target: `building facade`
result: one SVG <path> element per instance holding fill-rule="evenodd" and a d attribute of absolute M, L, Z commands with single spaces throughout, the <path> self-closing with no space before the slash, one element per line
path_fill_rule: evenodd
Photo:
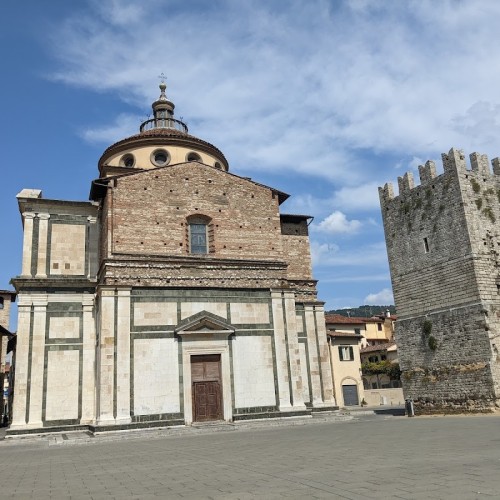
<path fill-rule="evenodd" d="M 335 408 L 323 307 L 316 294 L 316 282 L 312 277 L 308 231 L 309 216 L 280 214 L 280 205 L 289 195 L 230 172 L 228 162 L 219 148 L 189 134 L 186 124 L 174 117 L 174 104 L 167 98 L 163 82 L 160 96 L 153 104 L 153 118 L 143 123 L 138 134 L 115 143 L 106 150 L 98 162 L 99 178 L 92 182 L 89 202 L 45 200 L 37 190 L 24 190 L 17 195 L 24 228 L 22 274 L 13 280 L 19 295 L 19 311 L 15 402 L 11 433 L 72 426 L 86 426 L 92 430 L 184 424 L 209 421 L 301 415 Z"/>
<path fill-rule="evenodd" d="M 328 322 L 327 325 L 327 332 L 330 349 L 330 356 L 333 379 L 335 399 L 339 406 L 358 406 L 365 400 L 364 389 L 362 381 L 360 353 L 360 337 L 357 333 L 333 331 L 328 330 Z"/>
<path fill-rule="evenodd" d="M 379 190 L 393 288 L 398 317 L 396 324 L 396 337 L 405 396 L 413 398 L 418 412 L 488 411 L 499 403 L 500 395 L 500 360 L 498 356 L 500 325 L 500 229 L 500 159 L 493 159 L 493 174 L 486 156 L 475 153 L 470 155 L 471 169 L 467 167 L 462 150 L 451 149 L 443 158 L 444 173 L 437 176 L 434 162 L 419 167 L 420 185 L 415 186 L 411 172 L 398 179 L 399 195 L 395 197 L 392 185 L 388 184 Z"/>

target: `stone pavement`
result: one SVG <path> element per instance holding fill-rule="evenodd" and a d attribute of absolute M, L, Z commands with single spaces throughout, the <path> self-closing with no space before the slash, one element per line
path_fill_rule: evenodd
<path fill-rule="evenodd" d="M 415 418 L 373 415 L 368 412 L 350 419 L 303 419 L 286 422 L 267 422 L 111 434 L 94 438 L 85 433 L 67 434 L 48 437 L 0 441 L 0 451 L 4 465 L 0 498 L 148 499 L 153 498 L 271 499 L 336 498 L 359 499 L 384 498 L 417 499 L 452 499 L 500 498 L 500 416 L 421 417 Z"/>

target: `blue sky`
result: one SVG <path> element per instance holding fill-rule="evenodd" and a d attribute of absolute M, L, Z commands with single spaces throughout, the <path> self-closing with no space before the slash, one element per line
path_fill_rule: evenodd
<path fill-rule="evenodd" d="M 39 188 L 46 198 L 87 200 L 91 180 L 97 176 L 97 161 L 104 149 L 115 141 L 137 132 L 159 92 L 157 74 L 167 74 L 167 95 L 176 103 L 176 115 L 187 121 L 191 133 L 216 145 L 226 154 L 232 171 L 292 194 L 281 212 L 314 215 L 311 233 L 315 277 L 320 280 L 319 295 L 329 309 L 392 301 L 390 279 L 376 188 L 433 158 L 440 168 L 440 154 L 454 147 L 488 154 L 491 158 L 500 155 L 499 31 L 500 3 L 495 0 L 454 1 L 320 0 L 295 1 L 165 0 L 53 0 L 46 2 L 27 0 L 2 5 L 0 26 L 2 73 L 0 83 L 3 160 L 0 199 L 2 242 L 0 249 L 0 288 L 9 288 L 9 279 L 21 271 L 22 228 L 15 195 L 23 188 Z"/>

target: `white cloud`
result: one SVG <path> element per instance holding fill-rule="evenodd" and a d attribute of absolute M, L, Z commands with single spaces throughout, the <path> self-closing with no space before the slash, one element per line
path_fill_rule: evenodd
<path fill-rule="evenodd" d="M 378 187 L 380 183 L 372 182 L 353 187 L 346 186 L 338 190 L 334 193 L 332 201 L 333 205 L 347 211 L 374 210 L 379 210 L 380 206 L 379 202 Z"/>
<path fill-rule="evenodd" d="M 238 168 L 295 171 L 323 177 L 347 187 L 380 178 L 380 172 L 362 157 L 364 151 L 428 158 L 456 146 L 470 151 L 479 148 L 490 155 L 498 153 L 498 90 L 500 45 L 491 43 L 497 36 L 500 3 L 486 0 L 471 2 L 437 2 L 430 0 L 399 2 L 353 0 L 332 4 L 324 0 L 290 1 L 284 9 L 281 3 L 257 0 L 250 2 L 197 2 L 188 8 L 181 2 L 105 0 L 91 3 L 94 12 L 79 12 L 53 31 L 53 49 L 62 66 L 54 77 L 67 83 L 96 90 L 117 92 L 122 98 L 147 109 L 153 97 L 152 83 L 159 72 L 167 72 L 170 96 L 193 127 L 192 132 L 221 146 Z M 474 71 L 466 78 L 467 68 Z"/>
<path fill-rule="evenodd" d="M 361 222 L 357 220 L 348 220 L 345 214 L 339 211 L 334 211 L 328 216 L 318 224 L 313 226 L 314 229 L 320 232 L 331 234 L 343 233 L 354 234 L 359 230 L 361 226 Z"/>
<path fill-rule="evenodd" d="M 312 238 L 311 245 L 311 253 L 314 266 L 321 266 L 322 273 L 326 272 L 325 268 L 346 267 L 355 267 L 361 269 L 367 268 L 372 269 L 383 270 L 387 269 L 387 256 L 385 243 L 381 242 L 375 243 L 364 243 L 357 245 L 341 247 L 336 244 L 320 242 Z"/>
<path fill-rule="evenodd" d="M 331 243 L 319 243 L 315 241 L 311 241 L 311 257 L 313 265 L 325 265 L 325 263 L 331 260 L 340 250 L 339 246 Z"/>
<path fill-rule="evenodd" d="M 89 142 L 94 143 L 104 143 L 108 145 L 112 144 L 117 141 L 137 133 L 141 122 L 145 120 L 145 117 L 140 117 L 136 115 L 124 114 L 120 114 L 116 119 L 114 123 L 86 129 L 81 132 L 82 137 Z"/>
<path fill-rule="evenodd" d="M 321 283 L 361 283 L 379 281 L 386 281 L 390 280 L 390 276 L 384 272 L 380 274 L 372 274 L 374 275 L 366 274 L 357 275 L 351 274 L 349 275 L 321 278 Z"/>
<path fill-rule="evenodd" d="M 365 297 L 364 302 L 365 304 L 384 305 L 390 305 L 394 304 L 394 299 L 392 291 L 387 288 L 385 288 L 378 292 L 369 294 Z"/>
<path fill-rule="evenodd" d="M 425 165 L 424 164 L 426 160 L 423 160 L 422 158 L 415 156 L 413 156 L 413 157 L 409 163 L 408 162 L 408 167 L 412 168 L 414 170 L 418 171 L 418 167 L 421 165 Z"/>

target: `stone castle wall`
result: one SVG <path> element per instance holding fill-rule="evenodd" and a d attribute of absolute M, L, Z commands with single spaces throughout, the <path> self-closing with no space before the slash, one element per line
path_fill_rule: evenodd
<path fill-rule="evenodd" d="M 500 327 L 500 298 L 497 285 L 500 238 L 498 223 L 500 219 L 500 167 L 498 159 L 493 161 L 494 173 L 490 172 L 487 157 L 475 153 L 471 155 L 471 169 L 467 168 L 462 151 L 452 149 L 443 159 L 444 173 L 438 176 L 433 161 L 419 168 L 421 184 L 415 187 L 411 173 L 399 179 L 399 195 L 395 197 L 391 184 L 379 189 L 389 261 L 398 316 L 396 331 L 405 395 L 414 398 L 420 411 L 432 411 L 479 410 L 491 407 L 500 394 L 496 340 Z"/>

